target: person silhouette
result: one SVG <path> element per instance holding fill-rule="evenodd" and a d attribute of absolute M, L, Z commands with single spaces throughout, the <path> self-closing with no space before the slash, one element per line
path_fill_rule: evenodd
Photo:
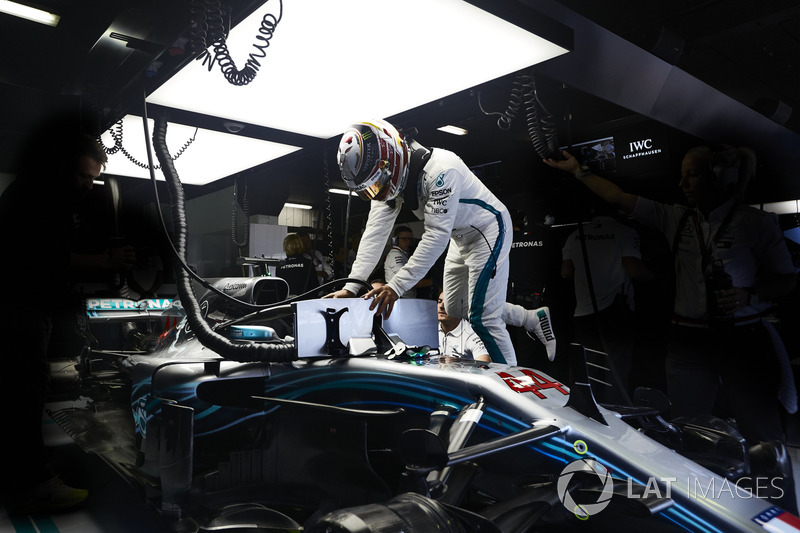
<path fill-rule="evenodd" d="M 746 188 L 756 169 L 756 154 L 747 147 L 738 148 L 728 145 L 699 145 L 687 151 L 682 161 L 679 185 L 686 204 L 666 204 L 626 192 L 613 182 L 597 175 L 565 150 L 563 160 L 545 159 L 547 165 L 572 174 L 594 193 L 640 221 L 661 230 L 672 248 L 676 283 L 673 315 L 666 361 L 667 387 L 674 417 L 714 414 L 721 385 L 722 396 L 735 419 L 739 430 L 749 443 L 784 440 L 781 418 L 781 388 L 780 353 L 772 343 L 780 340 L 771 333 L 774 328 L 760 317 L 773 301 L 789 293 L 796 286 L 795 271 L 776 216 L 745 204 L 743 200 Z M 727 287 L 708 290 L 717 264 L 729 278 Z M 783 401 L 788 411 L 792 412 L 798 408 Z"/>

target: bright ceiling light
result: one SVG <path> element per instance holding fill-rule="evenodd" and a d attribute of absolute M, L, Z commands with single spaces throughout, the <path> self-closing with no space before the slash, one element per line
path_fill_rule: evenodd
<path fill-rule="evenodd" d="M 308 210 L 312 209 L 312 206 L 304 204 L 292 203 L 288 203 L 288 202 L 284 204 L 284 208 L 293 208 L 297 209 Z"/>
<path fill-rule="evenodd" d="M 332 193 L 341 195 L 345 195 L 356 196 L 356 194 L 350 190 L 349 189 L 331 188 L 330 187 L 329 192 Z"/>
<path fill-rule="evenodd" d="M 298 150 L 299 147 L 266 141 L 173 123 L 168 123 L 166 141 L 170 152 L 173 156 L 189 143 L 185 150 L 173 162 L 182 184 L 202 185 L 234 174 L 278 158 Z M 146 166 L 148 162 L 141 117 L 130 115 L 123 118 L 122 148 L 138 163 L 133 162 L 120 150 L 110 156 L 105 172 L 112 175 L 140 178 L 150 178 L 150 172 Z M 116 129 L 112 127 L 109 131 L 104 132 L 101 137 L 103 144 L 108 148 L 115 146 L 115 140 L 110 132 Z M 157 179 L 164 180 L 162 170 L 158 169 L 155 173 Z M 148 120 L 148 127 L 151 138 L 154 125 L 152 120 Z M 155 151 L 151 141 L 151 148 L 156 166 Z"/>
<path fill-rule="evenodd" d="M 0 0 L 0 12 L 26 19 L 35 22 L 54 27 L 60 22 L 60 16 L 46 11 L 23 5 L 7 0 Z"/>
<path fill-rule="evenodd" d="M 564 48 L 461 0 L 351 0 L 345 3 L 326 0 L 295 0 L 283 3 L 282 18 L 269 44 L 255 80 L 243 87 L 229 84 L 216 66 L 211 73 L 199 61 L 192 61 L 148 97 L 147 102 L 326 139 L 341 133 L 353 122 L 388 117 L 547 60 L 567 52 Z M 227 44 L 236 66 L 242 69 L 253 48 L 260 22 L 267 12 L 278 14 L 279 3 L 271 0 L 231 30 Z M 434 82 L 415 83 L 420 79 Z"/>
<path fill-rule="evenodd" d="M 451 125 L 445 125 L 436 129 L 443 132 L 461 136 L 463 135 L 467 135 L 468 131 L 466 129 Z"/>
<path fill-rule="evenodd" d="M 785 201 L 751 205 L 753 207 L 779 215 L 786 214 L 793 214 L 800 213 L 800 200 L 791 200 L 789 201 Z"/>

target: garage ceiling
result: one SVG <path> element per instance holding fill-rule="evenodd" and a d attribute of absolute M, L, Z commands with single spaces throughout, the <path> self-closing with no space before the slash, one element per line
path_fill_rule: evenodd
<path fill-rule="evenodd" d="M 800 9 L 796 2 L 705 1 L 563 0 L 521 0 L 496 3 L 537 10 L 575 31 L 575 51 L 533 69 L 539 97 L 553 115 L 561 142 L 584 140 L 622 124 L 652 121 L 689 136 L 724 139 L 734 133 L 732 141 L 756 145 L 765 153 L 772 176 L 761 193 L 770 200 L 800 197 L 800 189 L 795 185 L 800 129 L 800 72 Z M 11 173 L 13 157 L 22 136 L 52 110 L 81 108 L 86 116 L 97 116 L 96 127 L 103 130 L 126 113 L 141 111 L 141 99 L 170 77 L 187 61 L 190 54 L 183 40 L 191 24 L 192 2 L 96 0 L 38 0 L 35 5 L 61 14 L 61 23 L 55 29 L 0 14 L 0 44 L 6 52 L 0 66 L 0 99 L 4 114 L 0 129 L 0 173 Z M 501 111 L 507 107 L 515 76 L 506 76 L 392 117 L 400 125 L 417 127 L 424 143 L 455 150 L 473 166 L 511 158 L 539 172 L 522 117 L 505 132 L 486 111 Z M 270 197 L 277 206 L 288 200 L 320 205 L 324 201 L 318 179 L 327 165 L 332 182 L 339 178 L 330 168 L 336 139 L 317 141 L 262 127 L 247 128 L 247 134 L 262 139 L 302 141 L 303 150 L 263 167 L 243 172 L 253 185 L 261 175 L 280 176 L 270 183 Z M 175 112 L 174 120 L 224 132 L 222 121 L 212 115 Z M 227 0 L 231 21 L 240 21 L 259 7 L 260 2 Z M 471 134 L 458 138 L 434 130 L 444 122 L 465 126 Z M 200 194 L 231 184 L 234 177 L 189 192 Z M 116 46 L 102 38 L 113 30 L 121 35 Z M 408 48 L 424 60 L 424 50 L 413 50 L 413 37 L 410 33 Z M 341 80 L 319 80 L 319 91 Z M 260 210 L 269 214 L 276 206 L 264 203 Z M 397 81 L 413 80 L 412 68 Z M 722 103 L 710 110 L 709 99 Z M 595 43 L 607 43 L 611 54 Z"/>

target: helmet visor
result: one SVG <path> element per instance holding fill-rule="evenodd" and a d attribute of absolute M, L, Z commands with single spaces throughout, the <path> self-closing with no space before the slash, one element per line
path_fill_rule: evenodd
<path fill-rule="evenodd" d="M 388 182 L 390 181 L 391 177 L 387 170 L 386 161 L 380 161 L 377 168 L 369 177 L 357 185 L 355 180 L 348 176 L 345 177 L 345 181 L 349 188 L 361 198 L 365 200 L 381 200 L 386 195 Z"/>

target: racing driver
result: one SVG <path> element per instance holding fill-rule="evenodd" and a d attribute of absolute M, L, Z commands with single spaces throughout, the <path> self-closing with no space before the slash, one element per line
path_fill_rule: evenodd
<path fill-rule="evenodd" d="M 404 138 L 392 124 L 382 120 L 353 124 L 342 136 L 338 150 L 338 163 L 344 181 L 358 196 L 371 202 L 367 223 L 350 274 L 351 278 L 366 280 L 381 255 L 402 206 L 408 207 L 424 224 L 423 234 L 414 254 L 389 282 L 368 292 L 363 298 L 375 298 L 370 308 L 389 316 L 396 300 L 425 276 L 447 247 L 443 279 L 447 315 L 466 317 L 485 345 L 494 362 L 516 365 L 516 357 L 506 324 L 523 327 L 545 344 L 550 360 L 555 356 L 556 340 L 552 331 L 548 307 L 531 310 L 505 302 L 509 269 L 508 258 L 512 237 L 510 216 L 507 209 L 453 152 L 438 148 L 427 149 L 412 139 Z M 359 285 L 349 282 L 344 288 L 327 296 L 338 298 L 355 298 Z"/>

